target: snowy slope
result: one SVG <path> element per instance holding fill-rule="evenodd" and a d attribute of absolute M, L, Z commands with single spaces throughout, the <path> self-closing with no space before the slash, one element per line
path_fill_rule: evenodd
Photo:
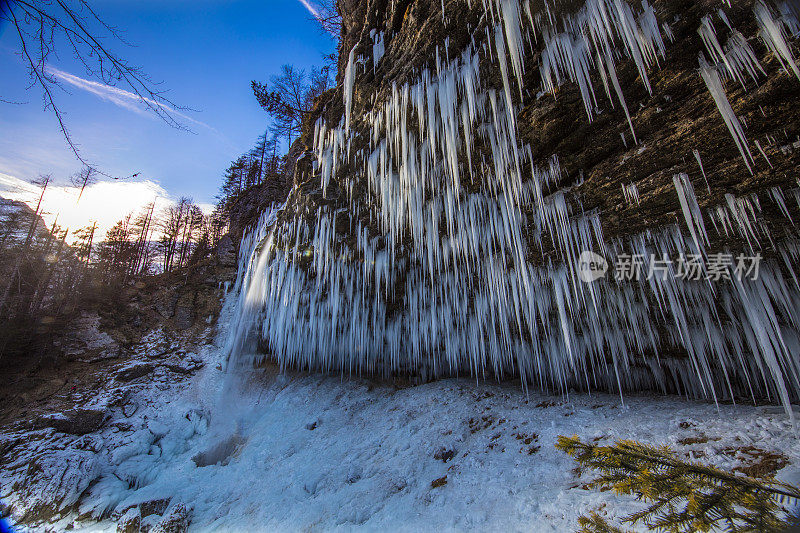
<path fill-rule="evenodd" d="M 181 502 L 189 509 L 190 531 L 329 530 L 494 530 L 575 531 L 578 515 L 603 505 L 610 515 L 627 513 L 637 504 L 626 498 L 579 488 L 592 474 L 577 479 L 572 461 L 553 447 L 558 435 L 576 435 L 605 442 L 623 438 L 671 445 L 684 453 L 727 468 L 746 463 L 747 456 L 730 450 L 749 446 L 783 452 L 793 463 L 781 470 L 782 478 L 798 482 L 800 445 L 782 408 L 703 404 L 675 398 L 627 397 L 575 395 L 568 398 L 525 392 L 514 386 L 448 380 L 402 389 L 361 380 L 315 375 L 279 375 L 269 368 L 228 374 L 220 370 L 221 350 L 211 345 L 196 355 L 184 356 L 182 364 L 206 365 L 191 377 L 168 359 L 147 376 L 126 382 L 113 378 L 86 406 L 105 411 L 109 418 L 102 429 L 83 436 L 66 435 L 50 429 L 2 434 L 0 445 L 13 445 L 13 460 L 0 467 L 3 500 L 18 510 L 43 502 L 53 508 L 75 506 L 60 519 L 50 518 L 33 529 L 114 530 L 121 514 L 139 504 L 146 515 L 142 522 L 153 526 Z M 677 442 L 688 438 L 701 442 L 684 445 Z"/>

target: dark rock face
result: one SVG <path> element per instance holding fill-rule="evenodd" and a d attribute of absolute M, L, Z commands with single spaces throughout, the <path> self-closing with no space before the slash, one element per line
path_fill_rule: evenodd
<path fill-rule="evenodd" d="M 216 251 L 216 256 L 203 264 L 188 267 L 185 272 L 175 273 L 153 285 L 147 287 L 146 294 L 142 295 L 147 311 L 153 310 L 159 315 L 157 321 L 181 331 L 185 331 L 194 327 L 204 327 L 208 324 L 202 320 L 217 314 L 220 307 L 220 292 L 223 285 L 232 281 L 235 277 L 236 251 L 234 243 L 230 236 L 223 236 Z M 136 306 L 143 306 L 141 302 L 136 302 Z"/>
<path fill-rule="evenodd" d="M 185 294 L 178 301 L 175 308 L 174 320 L 176 328 L 180 330 L 186 330 L 192 327 L 195 321 L 194 304 L 194 294 Z"/>
<path fill-rule="evenodd" d="M 41 428 L 46 426 L 52 428 L 59 432 L 76 435 L 84 435 L 94 432 L 101 428 L 106 419 L 106 414 L 103 410 L 83 409 L 74 409 L 61 414 L 42 417 L 37 420 L 36 426 Z"/>
<path fill-rule="evenodd" d="M 122 516 L 118 522 L 116 529 L 117 533 L 139 533 L 141 525 L 142 516 L 138 508 L 132 508 L 122 515 Z"/>
<path fill-rule="evenodd" d="M 235 266 L 237 262 L 237 257 L 236 248 L 230 235 L 225 235 L 220 240 L 217 246 L 216 254 L 218 262 L 223 266 Z"/>
<path fill-rule="evenodd" d="M 139 507 L 141 512 L 142 517 L 146 517 L 155 514 L 160 515 L 164 513 L 169 506 L 170 500 L 168 499 L 156 499 L 158 500 L 153 500 L 142 503 Z"/>
<path fill-rule="evenodd" d="M 184 504 L 178 504 L 173 507 L 151 530 L 152 533 L 183 533 L 188 530 L 189 520 L 189 511 Z"/>
<path fill-rule="evenodd" d="M 740 2 L 720 12 L 714 2 L 593 0 L 561 2 L 545 11 L 543 2 L 390 1 L 344 2 L 339 88 L 322 97 L 300 140 L 306 151 L 295 172 L 295 185 L 274 234 L 274 254 L 259 275 L 279 288 L 265 297 L 257 323 L 267 352 L 281 362 L 301 367 L 383 374 L 519 376 L 544 388 L 656 389 L 702 396 L 779 395 L 785 402 L 800 389 L 783 381 L 799 367 L 792 350 L 800 347 L 798 293 L 793 283 L 800 195 L 794 177 L 800 164 L 800 75 L 793 74 L 800 28 L 794 3 Z M 764 257 L 762 280 L 698 280 L 694 283 L 652 279 L 654 260 L 667 258 L 676 270 L 689 255 L 708 260 L 718 253 Z M 581 252 L 597 253 L 612 275 L 621 257 L 645 256 L 649 279 L 632 281 L 609 276 L 592 284 L 579 277 Z M 770 40 L 763 13 L 788 41 L 783 49 Z M 755 384 L 759 369 L 770 368 L 769 384 Z"/>
<path fill-rule="evenodd" d="M 155 368 L 155 364 L 138 364 L 127 368 L 121 371 L 116 375 L 116 379 L 122 382 L 128 382 L 145 376 L 151 373 Z"/>

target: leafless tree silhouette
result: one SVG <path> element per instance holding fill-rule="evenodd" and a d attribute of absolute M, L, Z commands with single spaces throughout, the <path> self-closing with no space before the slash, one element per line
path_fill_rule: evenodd
<path fill-rule="evenodd" d="M 0 0 L 0 28 L 8 23 L 7 31 L 17 38 L 18 53 L 27 68 L 30 79 L 29 88 L 38 86 L 43 92 L 44 107 L 55 115 L 60 129 L 71 151 L 84 166 L 96 170 L 84 157 L 69 130 L 64 115 L 55 98 L 55 90 L 63 87 L 50 63 L 60 52 L 67 51 L 82 64 L 89 78 L 107 85 L 126 89 L 136 95 L 143 106 L 174 128 L 186 130 L 186 126 L 176 118 L 176 110 L 186 109 L 176 105 L 167 97 L 165 92 L 138 67 L 131 64 L 108 47 L 108 41 L 129 45 L 118 29 L 104 22 L 91 6 L 88 0 Z"/>
<path fill-rule="evenodd" d="M 318 16 L 314 17 L 324 32 L 328 33 L 334 40 L 338 41 L 340 36 L 341 30 L 342 20 L 338 6 L 338 0 L 322 0 L 317 3 L 317 10 Z"/>

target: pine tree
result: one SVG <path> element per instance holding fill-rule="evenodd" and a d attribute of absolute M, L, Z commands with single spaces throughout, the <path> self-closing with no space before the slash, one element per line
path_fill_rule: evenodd
<path fill-rule="evenodd" d="M 653 447 L 633 441 L 620 441 L 612 446 L 601 446 L 583 443 L 577 438 L 560 436 L 556 447 L 572 456 L 581 466 L 598 470 L 601 475 L 588 485 L 592 488 L 612 489 L 619 494 L 632 494 L 649 504 L 647 508 L 624 517 L 623 522 L 633 524 L 642 521 L 648 528 L 677 533 L 707 531 L 716 528 L 738 533 L 744 532 L 784 531 L 791 523 L 781 505 L 786 499 L 800 500 L 800 489 L 774 480 L 762 481 L 681 459 L 667 447 Z M 620 531 L 596 514 L 579 519 L 584 532 Z"/>
<path fill-rule="evenodd" d="M 269 115 L 273 119 L 272 132 L 277 138 L 286 138 L 289 145 L 295 137 L 301 133 L 303 121 L 311 113 L 316 98 L 325 92 L 331 86 L 330 69 L 327 65 L 321 69 L 313 68 L 308 76 L 304 70 L 300 70 L 291 65 L 283 65 L 280 76 L 272 76 L 269 83 L 260 83 L 252 80 L 251 86 L 258 103 Z"/>

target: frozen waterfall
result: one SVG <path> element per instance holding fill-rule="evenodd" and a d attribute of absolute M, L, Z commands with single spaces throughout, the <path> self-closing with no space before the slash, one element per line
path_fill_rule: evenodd
<path fill-rule="evenodd" d="M 311 204 L 302 187 L 294 187 L 283 211 L 266 213 L 241 246 L 239 318 L 229 347 L 241 363 L 268 356 L 285 367 L 355 374 L 417 373 L 428 377 L 462 374 L 477 378 L 519 375 L 524 383 L 551 390 L 652 388 L 706 398 L 768 396 L 787 404 L 800 393 L 800 293 L 796 268 L 800 255 L 800 240 L 774 242 L 762 218 L 762 201 L 780 201 L 788 223 L 785 197 L 800 198 L 800 189 L 779 190 L 767 196 L 727 197 L 724 203 L 705 212 L 699 207 L 691 180 L 706 179 L 699 153 L 690 146 L 703 174 L 674 176 L 674 198 L 682 216 L 675 224 L 626 237 L 605 238 L 598 212 L 588 212 L 560 185 L 563 174 L 556 155 L 546 162 L 534 161 L 530 147 L 518 143 L 516 116 L 523 80 L 523 59 L 540 45 L 543 91 L 555 94 L 562 83 L 577 83 L 589 121 L 593 119 L 600 95 L 592 83 L 592 74 L 599 74 L 609 104 L 619 103 L 635 138 L 635 129 L 616 70 L 620 60 L 634 61 L 646 90 L 651 91 L 648 75 L 666 56 L 673 35 L 645 0 L 638 11 L 622 0 L 588 0 L 582 10 L 560 21 L 531 16 L 514 0 L 484 0 L 490 30 L 460 53 L 435 57 L 436 69 L 421 71 L 413 81 L 392 85 L 388 97 L 357 117 L 354 90 L 359 76 L 386 59 L 384 35 L 373 30 L 369 56 L 350 51 L 343 89 L 346 112 L 339 124 L 316 123 L 311 168 L 322 197 L 341 199 Z M 723 48 L 709 19 L 704 19 L 699 31 L 711 59 L 700 58 L 700 72 L 749 169 L 754 163 L 743 127 L 728 103 L 723 82 L 730 78 L 743 85 L 766 75 L 747 41 L 736 30 Z M 793 23 L 790 10 L 774 12 L 758 1 L 754 14 L 763 38 L 787 72 L 796 66 L 786 43 Z M 609 270 L 590 284 L 580 275 L 580 258 L 589 251 Z M 488 60 L 498 67 L 504 87 L 498 90 L 481 78 L 480 64 Z M 708 242 L 735 236 L 748 244 L 744 250 L 711 250 Z M 629 203 L 638 205 L 644 192 L 641 183 L 622 187 Z M 240 350 L 246 342 L 261 344 L 261 350 Z M 776 253 L 760 255 L 767 245 Z"/>

